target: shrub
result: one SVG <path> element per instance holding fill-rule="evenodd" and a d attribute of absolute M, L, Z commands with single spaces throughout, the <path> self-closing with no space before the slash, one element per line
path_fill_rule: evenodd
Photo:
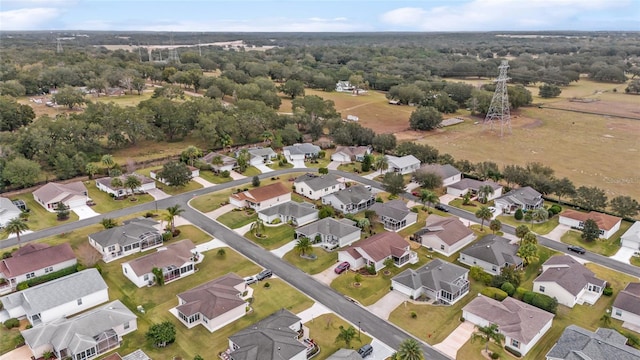
<path fill-rule="evenodd" d="M 511 296 L 515 293 L 516 289 L 510 282 L 506 282 L 504 283 L 503 283 L 500 289 L 507 293 L 510 297 Z"/>
<path fill-rule="evenodd" d="M 27 289 L 25 288 L 32 287 L 56 279 L 69 275 L 78 271 L 76 265 L 68 267 L 45 275 L 33 278 L 18 284 L 18 290 L 22 290 Z M 21 285 L 25 287 L 21 289 Z"/>
<path fill-rule="evenodd" d="M 375 201 L 378 203 L 383 203 L 383 199 L 382 198 L 378 196 L 379 197 L 376 197 Z"/>
<path fill-rule="evenodd" d="M 490 356 L 490 358 L 496 360 L 494 359 L 499 359 L 500 357 L 500 355 L 498 353 L 492 352 Z"/>
<path fill-rule="evenodd" d="M 169 241 L 173 239 L 173 235 L 171 231 L 167 231 L 162 234 L 163 241 L 165 242 Z"/>
<path fill-rule="evenodd" d="M 506 351 L 519 358 L 522 356 L 520 352 L 509 347 L 506 346 L 504 347 Z"/>
<path fill-rule="evenodd" d="M 412 311 L 410 315 L 412 319 L 416 319 L 417 317 L 417 313 L 414 311 Z"/>
<path fill-rule="evenodd" d="M 493 280 L 493 276 L 491 274 L 484 272 L 486 273 L 482 274 L 481 279 L 480 281 L 486 286 L 490 285 Z"/>
<path fill-rule="evenodd" d="M 2 255 L 2 259 L 12 258 L 10 257 L 12 257 L 12 253 L 8 251 L 6 253 L 5 251 Z"/>
<path fill-rule="evenodd" d="M 260 185 L 260 179 L 256 174 L 254 177 L 253 175 L 252 182 L 252 186 L 255 187 L 259 187 Z"/>
<path fill-rule="evenodd" d="M 412 207 L 410 211 L 414 213 L 419 213 L 419 207 L 415 206 L 413 207 Z"/>
<path fill-rule="evenodd" d="M 608 296 L 612 296 L 613 292 L 613 289 L 611 287 L 607 286 L 608 287 L 605 287 L 603 291 L 603 295 Z"/>
<path fill-rule="evenodd" d="M 271 223 L 272 224 L 279 224 L 281 223 L 281 219 L 279 218 L 274 219 Z"/>
<path fill-rule="evenodd" d="M 472 279 L 477 281 L 481 281 L 482 277 L 483 274 L 486 273 L 480 266 L 472 266 L 470 269 L 469 275 Z"/>
<path fill-rule="evenodd" d="M 153 216 L 155 215 L 151 212 L 146 212 L 148 213 L 145 213 L 144 217 L 147 218 L 155 217 Z"/>
<path fill-rule="evenodd" d="M 522 210 L 521 209 L 517 209 L 514 215 L 514 218 L 519 221 L 523 219 L 524 215 Z"/>
<path fill-rule="evenodd" d="M 534 291 L 527 291 L 523 296 L 522 301 L 531 305 L 552 313 L 555 314 L 557 310 L 558 303 L 556 299 L 543 294 L 532 292 Z"/>
<path fill-rule="evenodd" d="M 270 288 L 270 286 L 271 286 L 269 282 L 267 282 L 264 284 L 264 288 Z"/>
<path fill-rule="evenodd" d="M 18 290 L 16 291 L 21 291 L 27 289 L 29 287 L 27 283 L 25 282 L 21 282 L 23 283 L 19 283 L 16 288 Z"/>
<path fill-rule="evenodd" d="M 370 266 L 366 266 L 366 268 L 367 272 L 371 275 L 375 275 L 377 273 L 374 266 L 372 265 L 368 265 Z"/>
<path fill-rule="evenodd" d="M 555 213 L 553 214 L 557 214 L 561 212 L 562 211 L 562 207 L 560 205 L 554 204 L 548 209 L 553 212 Z"/>
<path fill-rule="evenodd" d="M 19 327 L 20 323 L 18 319 L 14 318 L 11 318 L 7 320 L 2 324 L 8 329 L 10 329 L 14 328 Z"/>
<path fill-rule="evenodd" d="M 482 290 L 481 293 L 483 295 L 496 300 L 501 301 L 508 297 L 508 294 L 504 291 L 500 289 L 492 287 L 487 287 Z"/>
<path fill-rule="evenodd" d="M 517 287 L 516 290 L 514 297 L 517 299 L 522 300 L 522 299 L 524 295 L 528 290 L 524 288 L 520 287 Z"/>
<path fill-rule="evenodd" d="M 230 171 L 226 170 L 225 170 L 221 172 L 220 171 L 220 176 L 223 178 L 229 178 L 230 176 Z"/>

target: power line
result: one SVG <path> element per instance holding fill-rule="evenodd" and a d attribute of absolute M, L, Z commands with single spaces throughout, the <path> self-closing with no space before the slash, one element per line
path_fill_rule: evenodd
<path fill-rule="evenodd" d="M 509 66 L 507 60 L 503 60 L 498 68 L 499 70 L 499 77 L 495 80 L 496 88 L 483 125 L 489 125 L 491 131 L 493 130 L 494 120 L 500 121 L 500 137 L 504 136 L 504 130 L 505 126 L 511 134 L 511 120 L 508 96 L 507 86 L 506 84 L 509 79 L 507 73 Z"/>

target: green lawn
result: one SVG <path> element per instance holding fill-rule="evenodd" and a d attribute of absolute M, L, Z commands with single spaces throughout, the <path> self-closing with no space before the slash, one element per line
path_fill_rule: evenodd
<path fill-rule="evenodd" d="M 275 170 L 279 170 L 293 168 L 293 164 L 288 162 L 280 166 L 279 162 L 277 160 L 273 160 L 271 164 L 267 165 L 268 167 L 273 169 Z"/>
<path fill-rule="evenodd" d="M 154 198 L 150 195 L 146 194 L 136 195 L 135 197 L 136 201 L 131 201 L 128 199 L 116 200 L 107 193 L 100 190 L 95 186 L 95 181 L 92 180 L 84 183 L 87 186 L 89 197 L 97 204 L 91 208 L 97 212 L 103 214 L 120 209 L 138 205 L 144 203 L 154 201 Z"/>
<path fill-rule="evenodd" d="M 232 193 L 234 189 L 227 189 L 207 194 L 208 195 L 199 196 L 190 201 L 190 205 L 194 208 L 200 211 L 206 213 L 218 209 L 222 203 L 229 203 L 229 197 Z"/>
<path fill-rule="evenodd" d="M 194 244 L 198 244 L 205 243 L 213 239 L 212 237 L 197 227 L 192 225 L 183 225 L 175 228 L 180 230 L 180 234 L 169 242 L 174 242 L 179 241 L 185 239 L 190 239 Z M 213 251 L 207 254 L 212 254 L 215 252 Z"/>
<path fill-rule="evenodd" d="M 329 152 L 327 153 L 324 158 L 315 160 L 305 161 L 305 165 L 310 168 L 320 168 L 324 167 L 326 168 L 331 161 Z"/>
<path fill-rule="evenodd" d="M 480 209 L 481 206 L 493 206 L 493 201 L 490 201 L 485 204 L 483 204 L 477 201 L 470 201 L 468 205 L 463 205 L 463 199 L 459 198 L 457 198 L 451 201 L 450 201 L 448 205 L 462 209 L 470 212 L 475 214 L 476 211 Z"/>
<path fill-rule="evenodd" d="M 538 246 L 538 262 L 534 263 L 527 266 L 522 277 L 520 287 L 527 289 L 533 289 L 533 280 L 539 275 L 538 272 L 542 264 L 548 260 L 552 256 L 560 254 L 560 253 L 545 247 Z"/>
<path fill-rule="evenodd" d="M 278 226 L 267 226 L 266 225 L 261 238 L 257 238 L 253 232 L 249 231 L 244 236 L 259 245 L 268 250 L 276 249 L 293 240 L 294 236 L 294 227 L 287 224 L 282 224 Z"/>
<path fill-rule="evenodd" d="M 632 265 L 640 267 L 640 257 L 638 256 L 633 256 L 630 258 L 630 262 Z"/>
<path fill-rule="evenodd" d="M 175 186 L 169 186 L 156 181 L 157 188 L 170 195 L 176 195 L 195 190 L 202 188 L 203 186 L 199 183 L 195 181 L 191 180 L 184 186 L 179 187 Z"/>
<path fill-rule="evenodd" d="M 321 248 L 317 247 L 313 249 L 313 254 L 317 256 L 317 258 L 313 260 L 300 257 L 298 253 L 294 250 L 289 251 L 283 258 L 285 260 L 309 274 L 313 275 L 321 272 L 337 262 L 337 251 L 329 252 Z"/>
<path fill-rule="evenodd" d="M 353 163 L 348 163 L 342 164 L 338 166 L 338 170 L 357 174 L 361 176 L 367 175 L 375 171 L 371 169 L 367 172 L 363 172 L 362 169 L 361 163 L 357 162 L 351 162 Z"/>
<path fill-rule="evenodd" d="M 584 241 L 581 237 L 582 232 L 574 230 L 569 230 L 562 236 L 561 240 L 563 243 L 581 246 L 589 251 L 600 254 L 604 256 L 612 256 L 621 248 L 619 237 L 617 233 L 608 240 L 599 239 L 591 242 Z"/>
<path fill-rule="evenodd" d="M 216 184 L 220 184 L 232 181 L 233 179 L 230 177 L 225 178 L 216 174 L 211 171 L 201 170 L 200 173 L 200 177 L 212 183 Z"/>
<path fill-rule="evenodd" d="M 543 223 L 534 223 L 533 226 L 529 223 L 524 221 L 519 221 L 515 219 L 512 215 L 500 215 L 496 218 L 504 224 L 507 224 L 516 227 L 520 225 L 526 225 L 531 231 L 541 235 L 546 235 L 559 225 L 559 216 L 557 215 Z"/>
<path fill-rule="evenodd" d="M 253 176 L 262 174 L 262 172 L 260 170 L 253 166 L 249 166 L 245 171 L 241 173 L 243 175 L 247 177 L 253 177 Z"/>
<path fill-rule="evenodd" d="M 217 218 L 216 220 L 232 229 L 238 228 L 251 223 L 257 220 L 258 216 L 254 210 L 250 215 L 246 210 L 236 209 L 231 211 L 224 214 Z"/>
<path fill-rule="evenodd" d="M 362 331 L 351 342 L 348 348 L 344 342 L 335 342 L 336 337 L 340 332 L 340 326 L 347 328 L 351 325 L 357 331 L 357 325 L 355 326 L 349 324 L 334 314 L 324 314 L 304 324 L 309 330 L 310 337 L 319 345 L 321 351 L 314 359 L 319 360 L 323 360 L 327 358 L 339 349 L 344 348 L 358 349 L 365 344 L 371 343 L 372 339 Z"/>
<path fill-rule="evenodd" d="M 10 197 L 13 200 L 22 199 L 26 204 L 28 209 L 30 209 L 29 216 L 27 224 L 30 230 L 34 231 L 56 226 L 71 222 L 77 221 L 79 218 L 72 210 L 68 219 L 64 221 L 59 221 L 57 218 L 57 213 L 47 211 L 38 203 L 34 199 L 32 194 L 28 193 Z"/>

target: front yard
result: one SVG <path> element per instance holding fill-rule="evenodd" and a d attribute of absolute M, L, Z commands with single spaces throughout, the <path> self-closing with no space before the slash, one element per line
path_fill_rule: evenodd
<path fill-rule="evenodd" d="M 89 197 L 94 201 L 96 205 L 90 207 L 97 212 L 103 214 L 120 209 L 138 205 L 149 202 L 154 201 L 154 198 L 148 194 L 136 194 L 135 197 L 136 201 L 130 201 L 130 198 L 120 200 L 116 200 L 109 194 L 97 188 L 94 180 L 92 180 L 84 183 L 87 188 Z"/>
<path fill-rule="evenodd" d="M 201 170 L 200 173 L 200 177 L 212 183 L 216 184 L 220 184 L 229 182 L 233 180 L 230 176 L 226 178 L 216 174 L 214 172 L 210 171 Z"/>
<path fill-rule="evenodd" d="M 221 223 L 232 229 L 238 228 L 256 221 L 258 217 L 257 213 L 253 210 L 249 213 L 243 209 L 235 209 L 220 216 L 216 220 Z"/>
<path fill-rule="evenodd" d="M 483 204 L 475 200 L 474 201 L 470 201 L 468 205 L 463 205 L 463 199 L 461 198 L 457 198 L 451 201 L 450 201 L 448 205 L 464 210 L 474 213 L 483 206 L 493 206 L 494 202 L 490 201 L 485 204 Z"/>
<path fill-rule="evenodd" d="M 362 164 L 358 162 L 351 162 L 353 163 L 340 164 L 337 169 L 338 170 L 352 173 L 357 174 L 360 176 L 368 175 L 376 170 L 371 169 L 367 171 L 366 172 L 362 171 Z"/>
<path fill-rule="evenodd" d="M 346 328 L 352 326 L 334 314 L 324 314 L 304 324 L 309 330 L 310 337 L 319 345 L 321 352 L 313 359 L 320 360 L 324 360 L 341 348 L 346 348 L 344 341 L 336 342 L 335 340 L 340 332 L 340 326 Z M 371 343 L 372 339 L 361 330 L 360 336 L 356 335 L 354 339 L 351 341 L 350 348 L 355 349 L 359 349 L 362 345 Z M 358 329 L 354 327 L 357 331 Z"/>
<path fill-rule="evenodd" d="M 28 193 L 10 197 L 13 200 L 22 199 L 26 204 L 28 209 L 30 209 L 29 216 L 27 223 L 30 230 L 35 231 L 60 225 L 76 221 L 79 219 L 77 215 L 70 210 L 69 219 L 60 222 L 57 218 L 57 213 L 47 211 L 38 203 L 34 199 L 32 194 Z M 3 231 L 0 234 L 0 238 L 7 238 Z"/>
<path fill-rule="evenodd" d="M 287 224 L 282 224 L 278 226 L 265 226 L 260 238 L 256 237 L 253 231 L 247 232 L 244 236 L 259 245 L 268 250 L 276 249 L 293 240 L 294 234 L 294 227 Z"/>
<path fill-rule="evenodd" d="M 531 231 L 536 233 L 540 235 L 546 235 L 559 225 L 559 214 L 546 221 L 542 223 L 533 223 L 533 226 L 530 222 L 520 221 L 516 220 L 513 215 L 500 215 L 496 217 L 504 224 L 510 225 L 514 227 L 521 225 L 526 225 Z"/>
<path fill-rule="evenodd" d="M 316 274 L 322 272 L 338 261 L 337 251 L 329 252 L 321 248 L 315 247 L 314 246 L 313 253 L 318 258 L 312 259 L 302 258 L 296 251 L 295 249 L 288 252 L 283 258 L 285 260 L 310 275 Z"/>
<path fill-rule="evenodd" d="M 590 242 L 582 240 L 580 231 L 574 230 L 569 230 L 562 236 L 561 241 L 566 244 L 577 245 L 583 247 L 589 251 L 606 256 L 613 256 L 621 247 L 620 237 L 631 227 L 632 223 L 626 221 L 622 221 L 620 228 L 617 232 L 608 239 L 600 239 Z"/>

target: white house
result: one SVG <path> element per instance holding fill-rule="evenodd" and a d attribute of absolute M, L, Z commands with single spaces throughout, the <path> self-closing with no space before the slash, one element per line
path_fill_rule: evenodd
<path fill-rule="evenodd" d="M 514 189 L 500 197 L 495 199 L 494 206 L 498 209 L 500 214 L 501 213 L 509 214 L 519 209 L 526 211 L 536 210 L 544 206 L 544 200 L 541 193 L 530 187 L 526 186 L 521 188 Z"/>
<path fill-rule="evenodd" d="M 627 345 L 629 340 L 615 329 L 599 328 L 594 332 L 585 329 L 575 325 L 570 325 L 564 329 L 562 334 L 556 343 L 546 355 L 545 360 L 594 360 L 598 359 L 627 360 L 640 360 L 640 351 L 631 346 Z"/>
<path fill-rule="evenodd" d="M 616 233 L 620 228 L 622 219 L 618 217 L 602 213 L 592 211 L 588 213 L 581 212 L 575 210 L 569 209 L 562 212 L 559 216 L 559 223 L 565 225 L 572 227 L 572 228 L 583 229 L 584 223 L 587 219 L 591 219 L 595 221 L 600 231 L 600 238 L 608 239 Z"/>
<path fill-rule="evenodd" d="M 213 152 L 208 153 L 199 160 L 209 164 L 212 170 L 216 172 L 228 171 L 232 171 L 238 166 L 235 158 Z"/>
<path fill-rule="evenodd" d="M 372 150 L 370 146 L 337 146 L 335 152 L 331 156 L 331 161 L 346 162 L 350 162 L 355 161 L 362 162 L 365 156 L 371 154 Z"/>
<path fill-rule="evenodd" d="M 351 269 L 359 269 L 365 266 L 373 266 L 376 271 L 382 270 L 385 266 L 384 262 L 390 257 L 396 267 L 401 267 L 409 263 L 413 264 L 418 262 L 418 256 L 416 252 L 410 250 L 410 244 L 395 232 L 382 232 L 365 239 L 357 241 L 347 248 L 338 252 L 338 262 L 349 262 Z"/>
<path fill-rule="evenodd" d="M 347 246 L 359 240 L 361 236 L 361 229 L 356 226 L 354 222 L 346 218 L 339 220 L 333 218 L 327 217 L 304 226 L 298 227 L 295 231 L 295 239 L 303 237 L 309 238 L 315 245 L 330 249 Z"/>
<path fill-rule="evenodd" d="M 346 214 L 349 213 L 356 213 L 367 209 L 375 203 L 375 198 L 373 193 L 362 185 L 355 185 L 322 197 L 322 204 L 331 206 L 335 209 Z"/>
<path fill-rule="evenodd" d="M 118 186 L 116 187 L 112 185 L 113 178 L 111 177 L 100 178 L 96 180 L 96 187 L 100 190 L 116 197 L 120 197 L 125 196 L 131 193 L 131 189 L 125 187 L 124 185 L 128 176 L 135 176 L 140 181 L 141 185 L 135 189 L 134 193 L 145 193 L 151 190 L 156 188 L 156 184 L 154 180 L 142 175 L 137 174 L 133 173 L 134 174 L 124 174 L 118 177 L 118 178 L 124 186 Z"/>
<path fill-rule="evenodd" d="M 501 302 L 484 296 L 480 294 L 464 307 L 462 317 L 467 321 L 479 327 L 484 327 L 494 324 L 498 325 L 498 331 L 505 336 L 505 346 L 510 348 L 518 352 L 523 356 L 529 352 L 551 327 L 554 315 L 545 311 L 510 297 L 508 297 Z"/>
<path fill-rule="evenodd" d="M 90 199 L 88 196 L 88 192 L 82 181 L 65 184 L 53 183 L 48 183 L 33 192 L 34 200 L 50 212 L 55 212 L 59 203 L 63 203 L 66 206 L 71 209 L 82 206 L 85 206 Z"/>
<path fill-rule="evenodd" d="M 321 150 L 320 147 L 309 143 L 301 143 L 283 147 L 283 154 L 288 161 L 292 162 L 295 160 L 303 160 L 311 158 L 316 158 Z"/>
<path fill-rule="evenodd" d="M 425 226 L 413 235 L 412 240 L 420 243 L 424 246 L 442 254 L 446 256 L 450 256 L 472 242 L 475 238 L 475 234 L 456 217 L 442 217 L 431 213 L 426 219 Z"/>
<path fill-rule="evenodd" d="M 391 287 L 395 290 L 413 299 L 418 299 L 423 296 L 443 304 L 452 305 L 465 296 L 469 291 L 470 284 L 468 278 L 468 270 L 457 265 L 439 259 L 435 259 L 416 270 L 408 269 L 392 278 Z"/>
<path fill-rule="evenodd" d="M 290 201 L 283 203 L 258 211 L 258 216 L 264 223 L 269 224 L 273 223 L 277 219 L 282 223 L 290 223 L 297 226 L 305 225 L 318 219 L 318 211 L 314 204 L 306 202 L 299 203 L 294 201 Z"/>
<path fill-rule="evenodd" d="M 542 266 L 542 273 L 533 281 L 533 291 L 557 298 L 558 303 L 571 308 L 576 304 L 582 304 L 586 303 L 592 305 L 600 298 L 606 284 L 606 281 L 596 278 L 594 273 L 568 255 L 550 257 Z"/>
<path fill-rule="evenodd" d="M 631 227 L 621 236 L 621 244 L 622 246 L 637 250 L 640 250 L 640 222 L 637 221 L 633 223 Z"/>
<path fill-rule="evenodd" d="M 439 165 L 441 164 L 423 164 L 417 172 L 424 173 L 433 173 L 437 175 L 442 179 L 442 183 L 445 187 L 462 180 L 462 173 L 456 168 L 449 164 Z"/>
<path fill-rule="evenodd" d="M 29 329 L 21 331 L 26 344 L 33 354 L 34 358 L 41 358 L 45 352 L 51 351 L 57 359 L 78 359 L 89 360 L 95 358 L 120 346 L 123 340 L 123 336 L 137 330 L 137 317 L 123 304 L 118 300 L 72 318 L 65 318 Z"/>
<path fill-rule="evenodd" d="M 22 282 L 74 266 L 78 263 L 74 252 L 68 243 L 64 243 L 54 246 L 42 243 L 28 244 L 11 253 L 11 257 L 0 260 L 0 278 L 6 280 L 5 286 L 0 286 L 0 294 L 4 294 L 16 289 L 17 285 Z"/>
<path fill-rule="evenodd" d="M 108 262 L 127 256 L 131 254 L 146 251 L 163 245 L 163 238 L 161 232 L 156 228 L 161 224 L 150 218 L 137 218 L 131 220 L 125 221 L 123 225 L 101 231 L 97 233 L 90 234 L 88 238 L 90 245 L 96 249 L 102 256 L 103 261 Z"/>
<path fill-rule="evenodd" d="M 619 292 L 612 306 L 611 317 L 620 320 L 624 322 L 623 327 L 629 327 L 627 325 L 631 325 L 634 327 L 640 327 L 640 283 L 629 283 L 623 290 Z"/>
<path fill-rule="evenodd" d="M 388 166 L 389 171 L 396 172 L 404 175 L 405 174 L 412 173 L 420 168 L 421 162 L 416 157 L 412 155 L 408 155 L 400 157 L 386 155 Z"/>
<path fill-rule="evenodd" d="M 154 272 L 156 268 L 162 271 L 163 281 L 165 284 L 179 279 L 194 273 L 196 264 L 202 261 L 203 256 L 199 254 L 195 249 L 195 245 L 190 240 L 186 239 L 157 249 L 157 252 L 143 256 L 128 262 L 122 263 L 123 274 L 138 287 L 149 286 L 157 282 Z"/>
<path fill-rule="evenodd" d="M 495 199 L 501 196 L 503 190 L 502 186 L 492 181 L 481 181 L 473 179 L 468 178 L 464 178 L 456 183 L 451 184 L 447 186 L 447 194 L 453 195 L 458 197 L 462 197 L 468 193 L 469 193 L 473 196 L 477 195 L 479 188 L 486 185 L 491 186 L 494 192 L 486 197 L 488 201 Z"/>
<path fill-rule="evenodd" d="M 339 81 L 336 84 L 335 92 L 352 92 L 355 90 L 355 86 L 354 86 L 348 81 Z"/>
<path fill-rule="evenodd" d="M 162 173 L 161 169 L 156 171 L 150 171 L 150 177 L 155 180 L 160 182 L 166 185 L 171 186 L 170 182 L 168 181 L 162 177 Z M 200 176 L 200 171 L 198 168 L 191 166 L 187 166 L 190 172 L 190 179 Z"/>
<path fill-rule="evenodd" d="M 523 265 L 523 260 L 517 254 L 519 246 L 515 244 L 511 244 L 510 240 L 496 235 L 486 235 L 480 241 L 469 247 L 462 250 L 459 256 L 458 261 L 469 266 L 478 266 L 488 273 L 495 275 L 499 275 L 504 267 L 511 266 L 519 270 Z"/>
<path fill-rule="evenodd" d="M 11 200 L 4 197 L 0 197 L 0 228 L 3 228 L 10 220 L 20 217 L 21 211 Z"/>
<path fill-rule="evenodd" d="M 245 191 L 235 193 L 230 195 L 229 200 L 232 205 L 238 208 L 243 208 L 248 207 L 258 211 L 286 202 L 291 201 L 291 191 L 281 183 L 277 182 L 272 184 Z"/>
<path fill-rule="evenodd" d="M 223 276 L 181 293 L 177 295 L 178 299 L 178 306 L 170 310 L 182 323 L 190 329 L 197 325 L 201 325 L 211 332 L 212 332 L 246 315 L 248 304 L 246 300 L 251 296 L 253 292 L 251 288 L 247 286 L 244 279 L 233 273 L 230 273 Z"/>
<path fill-rule="evenodd" d="M 344 189 L 346 187 L 344 182 L 339 181 L 337 176 L 330 174 L 320 175 L 309 173 L 297 177 L 294 181 L 294 191 L 299 194 L 313 200 L 317 200 L 326 195 L 331 194 Z"/>
<path fill-rule="evenodd" d="M 264 148 L 261 147 L 257 148 L 253 148 L 247 149 L 250 156 L 250 165 L 254 166 L 256 165 L 269 164 L 273 159 L 277 158 L 277 154 L 272 148 L 268 147 Z"/>
<path fill-rule="evenodd" d="M 417 213 L 410 210 L 402 200 L 397 199 L 383 203 L 376 203 L 371 206 L 370 210 L 375 211 L 380 221 L 383 225 L 385 230 L 397 232 L 398 231 L 414 224 L 417 222 Z"/>
<path fill-rule="evenodd" d="M 4 308 L 0 313 L 0 323 L 10 318 L 25 318 L 34 326 L 44 323 L 48 323 L 86 310 L 90 308 L 108 301 L 108 287 L 99 273 L 95 268 L 90 268 L 17 292 L 4 296 L 0 300 Z"/>

